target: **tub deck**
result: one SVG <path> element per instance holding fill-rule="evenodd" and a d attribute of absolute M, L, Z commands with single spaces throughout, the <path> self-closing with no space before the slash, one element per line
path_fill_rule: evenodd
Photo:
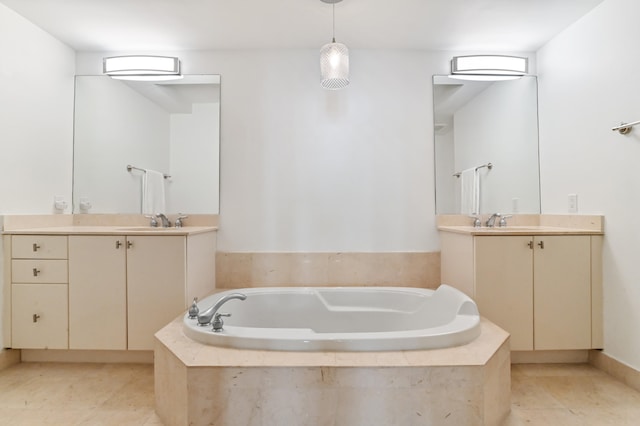
<path fill-rule="evenodd" d="M 499 425 L 510 411 L 510 363 L 509 334 L 484 318 L 481 322 L 481 335 L 468 345 L 444 349 L 373 352 L 301 352 L 246 350 L 203 345 L 186 337 L 182 330 L 182 318 L 178 318 L 156 333 L 155 362 L 156 411 L 166 425 L 279 425 L 284 424 L 307 425 L 485 425 Z"/>

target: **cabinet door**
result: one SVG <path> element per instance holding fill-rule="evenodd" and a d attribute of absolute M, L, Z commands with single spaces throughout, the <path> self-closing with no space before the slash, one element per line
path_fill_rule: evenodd
<path fill-rule="evenodd" d="M 124 236 L 69 236 L 69 349 L 122 350 L 127 349 L 126 298 L 126 249 Z"/>
<path fill-rule="evenodd" d="M 67 284 L 13 284 L 11 297 L 12 303 L 12 344 L 13 348 L 32 349 L 68 349 L 68 323 Z"/>
<path fill-rule="evenodd" d="M 525 236 L 483 236 L 475 238 L 475 272 L 476 276 L 475 291 L 475 298 L 480 314 L 507 331 L 511 334 L 511 350 L 533 350 L 533 252 L 530 246 L 533 237 Z"/>
<path fill-rule="evenodd" d="M 128 335 L 128 350 L 152 350 L 154 346 L 154 334 L 160 329 L 186 310 L 185 281 L 185 273 L 186 244 L 184 236 L 128 236 L 127 265 Z"/>
<path fill-rule="evenodd" d="M 591 347 L 591 301 L 590 268 L 590 236 L 540 236 L 535 238 L 534 275 L 534 302 L 535 350 L 587 349 Z"/>

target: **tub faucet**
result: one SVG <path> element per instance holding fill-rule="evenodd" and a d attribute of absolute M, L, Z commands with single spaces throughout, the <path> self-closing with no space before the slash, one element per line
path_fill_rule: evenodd
<path fill-rule="evenodd" d="M 155 215 L 157 216 L 156 217 L 160 218 L 162 222 L 162 227 L 167 228 L 171 226 L 171 224 L 169 220 L 166 216 L 165 214 L 159 213 Z"/>
<path fill-rule="evenodd" d="M 225 303 L 230 300 L 234 299 L 245 300 L 247 296 L 241 293 L 233 293 L 222 297 L 211 307 L 200 314 L 197 315 L 198 325 L 201 326 L 205 326 L 210 325 L 219 308 Z"/>
<path fill-rule="evenodd" d="M 486 222 L 486 226 L 489 227 L 494 227 L 496 218 L 500 218 L 501 216 L 501 214 L 499 213 L 495 213 L 490 216 L 490 217 Z"/>

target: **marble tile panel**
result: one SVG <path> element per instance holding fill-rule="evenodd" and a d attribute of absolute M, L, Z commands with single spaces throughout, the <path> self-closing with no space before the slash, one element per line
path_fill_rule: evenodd
<path fill-rule="evenodd" d="M 290 268 L 290 284 L 301 286 L 323 286 L 329 284 L 328 268 L 329 254 L 325 253 L 294 253 L 290 258 L 291 263 Z"/>
<path fill-rule="evenodd" d="M 251 287 L 252 277 L 252 253 L 236 253 L 216 252 L 216 286 L 224 288 L 236 288 Z"/>

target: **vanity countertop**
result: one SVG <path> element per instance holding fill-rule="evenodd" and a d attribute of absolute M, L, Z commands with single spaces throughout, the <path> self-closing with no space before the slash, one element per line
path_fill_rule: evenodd
<path fill-rule="evenodd" d="M 478 236 L 521 235 L 603 235 L 602 230 L 579 228 L 563 227 L 541 226 L 517 226 L 495 227 L 482 227 L 478 228 L 471 226 L 438 226 L 439 231 Z"/>
<path fill-rule="evenodd" d="M 13 235 L 146 235 L 150 236 L 159 235 L 190 235 L 217 231 L 218 228 L 214 226 L 185 226 L 178 228 L 173 227 L 165 228 L 155 228 L 148 226 L 55 226 L 53 227 L 40 227 L 17 229 L 5 230 L 2 234 Z"/>

